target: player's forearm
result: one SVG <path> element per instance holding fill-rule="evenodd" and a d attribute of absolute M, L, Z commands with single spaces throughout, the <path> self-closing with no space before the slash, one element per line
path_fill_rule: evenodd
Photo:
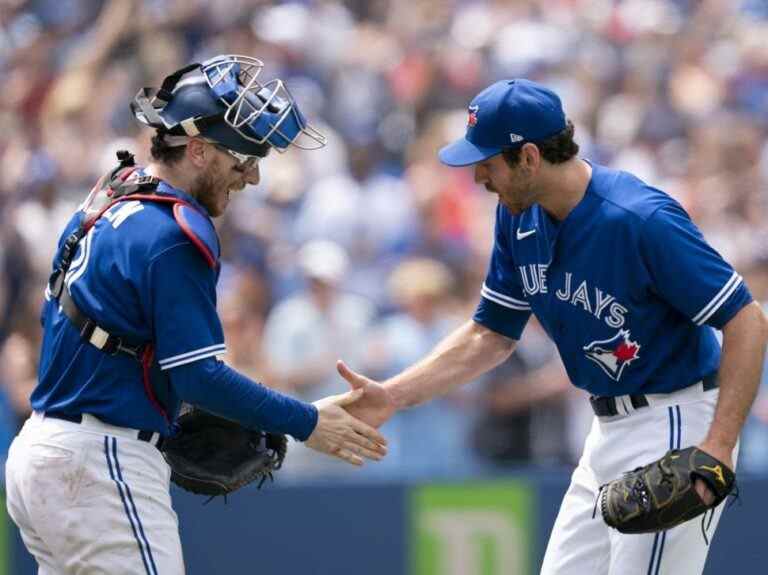
<path fill-rule="evenodd" d="M 317 424 L 317 409 L 312 405 L 298 400 L 270 389 L 248 378 L 220 361 L 210 358 L 187 364 L 169 370 L 171 382 L 176 392 L 183 400 L 226 418 L 234 420 L 247 427 L 288 434 L 302 441 L 308 438 Z"/>
<path fill-rule="evenodd" d="M 398 408 L 409 407 L 426 401 L 436 396 L 446 393 L 451 389 L 468 382 L 496 366 L 510 356 L 517 342 L 470 320 L 461 326 L 439 343 L 431 353 L 420 361 L 384 383 Z"/>
<path fill-rule="evenodd" d="M 759 305 L 754 302 L 745 307 L 724 326 L 723 333 L 723 350 L 719 375 L 720 392 L 714 419 L 705 442 L 717 445 L 729 450 L 734 448 L 759 387 L 768 336 L 768 323 Z"/>

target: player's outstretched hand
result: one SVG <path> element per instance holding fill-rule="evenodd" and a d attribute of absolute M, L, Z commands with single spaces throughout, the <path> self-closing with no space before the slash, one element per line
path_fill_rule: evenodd
<path fill-rule="evenodd" d="M 344 394 L 329 396 L 313 403 L 318 410 L 318 422 L 313 432 L 307 440 L 306 445 L 313 449 L 339 458 L 351 464 L 361 466 L 364 458 L 377 461 L 383 458 L 386 453 L 386 439 L 374 428 L 350 415 L 344 408 L 359 399 L 364 393 L 364 389 L 357 389 Z"/>
<path fill-rule="evenodd" d="M 339 360 L 336 365 L 339 373 L 350 385 L 354 391 L 364 390 L 364 394 L 358 399 L 345 405 L 344 409 L 359 420 L 377 428 L 390 419 L 397 410 L 395 403 L 387 389 L 381 384 L 350 369 L 343 361 Z"/>

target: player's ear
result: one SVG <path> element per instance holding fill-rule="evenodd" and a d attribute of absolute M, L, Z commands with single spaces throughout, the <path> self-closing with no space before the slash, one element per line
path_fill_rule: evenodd
<path fill-rule="evenodd" d="M 186 156 L 195 167 L 201 168 L 205 168 L 210 160 L 210 146 L 202 140 L 198 138 L 191 138 L 187 144 L 186 149 Z"/>
<path fill-rule="evenodd" d="M 539 148 L 534 144 L 529 142 L 522 145 L 520 156 L 520 162 L 523 167 L 530 171 L 536 172 L 539 169 L 541 161 L 541 156 Z"/>

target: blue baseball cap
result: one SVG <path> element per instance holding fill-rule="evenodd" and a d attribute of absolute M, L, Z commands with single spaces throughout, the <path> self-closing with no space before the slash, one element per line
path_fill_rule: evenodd
<path fill-rule="evenodd" d="M 566 128 L 566 119 L 560 98 L 552 91 L 538 83 L 524 79 L 513 79 L 496 82 L 479 93 L 471 102 L 468 108 L 469 115 L 465 137 L 446 146 L 439 151 L 439 160 L 450 166 L 465 166 L 479 162 L 498 154 L 505 148 L 517 148 L 528 142 L 537 142 L 558 134 Z"/>

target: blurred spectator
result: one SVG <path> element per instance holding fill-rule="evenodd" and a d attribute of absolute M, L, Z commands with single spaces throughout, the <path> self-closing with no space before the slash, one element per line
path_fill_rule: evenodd
<path fill-rule="evenodd" d="M 746 422 L 742 433 L 739 460 L 739 469 L 744 471 L 768 475 L 768 362 L 764 366 L 763 376 L 752 411 Z M 760 266 L 749 271 L 745 278 L 749 283 L 754 297 L 759 301 L 763 302 L 763 307 L 768 313 L 768 267 Z"/>
<path fill-rule="evenodd" d="M 317 240 L 304 245 L 298 252 L 296 264 L 304 276 L 305 284 L 300 292 L 278 303 L 267 316 L 263 340 L 265 355 L 276 383 L 307 401 L 314 401 L 326 396 L 346 391 L 344 382 L 336 375 L 335 363 L 342 353 L 354 364 L 358 361 L 364 345 L 364 334 L 375 314 L 374 306 L 363 298 L 340 289 L 340 284 L 348 270 L 348 256 L 338 244 L 325 240 Z"/>
<path fill-rule="evenodd" d="M 33 343 L 18 333 L 12 333 L 0 347 L 0 463 L 4 464 L 11 442 L 31 412 L 29 397 L 35 385 L 36 369 L 36 355 L 37 351 Z"/>
<path fill-rule="evenodd" d="M 56 196 L 60 191 L 56 180 L 58 172 L 57 166 L 49 156 L 42 151 L 36 151 L 28 158 L 21 190 L 23 197 L 15 211 L 15 225 L 29 250 L 35 278 L 46 278 L 51 272 L 51 255 L 56 249 L 59 235 L 76 210 L 75 202 L 62 200 Z"/>
<path fill-rule="evenodd" d="M 366 339 L 366 350 L 362 369 L 372 377 L 381 380 L 394 375 L 424 356 L 445 336 L 458 326 L 460 320 L 453 297 L 454 276 L 446 266 L 434 260 L 425 258 L 405 259 L 394 269 L 388 281 L 389 293 L 397 308 L 396 312 L 382 319 L 374 325 Z M 389 442 L 387 458 L 363 470 L 368 474 L 377 476 L 388 475 L 413 478 L 460 472 L 471 473 L 473 457 L 468 443 L 472 420 L 472 390 L 471 386 L 417 407 L 399 412 L 382 429 Z"/>
<path fill-rule="evenodd" d="M 753 408 L 742 433 L 739 469 L 745 471 L 763 474 L 768 474 L 768 369 L 764 369 L 762 380 Z M 768 305 L 764 305 L 764 309 L 768 310 Z"/>
<path fill-rule="evenodd" d="M 27 290 L 31 285 L 34 290 L 34 277 L 32 273 L 32 267 L 27 254 L 27 246 L 15 227 L 3 225 L 4 218 L 0 217 L 0 347 L 4 343 L 14 326 L 29 322 L 36 322 L 35 316 L 30 314 L 30 304 Z"/>
<path fill-rule="evenodd" d="M 571 385 L 559 360 L 556 349 L 537 322 L 532 319 L 511 357 L 483 378 L 482 410 L 474 430 L 473 442 L 480 455 L 497 466 L 510 466 L 534 463 L 575 463 L 566 440 L 568 436 L 566 402 Z M 580 400 L 586 402 L 586 396 L 582 394 Z"/>
<path fill-rule="evenodd" d="M 264 330 L 264 320 L 269 298 L 267 279 L 255 268 L 231 268 L 227 267 L 223 270 L 218 289 L 219 293 L 218 306 L 227 345 L 227 364 L 257 381 L 267 382 L 271 387 L 280 388 L 279 382 L 270 377 L 266 359 L 260 344 Z"/>
<path fill-rule="evenodd" d="M 268 315 L 264 330 L 263 347 L 270 375 L 268 383 L 310 402 L 326 396 L 346 392 L 348 387 L 335 371 L 335 362 L 343 353 L 354 364 L 358 362 L 365 343 L 365 333 L 375 314 L 375 307 L 363 297 L 344 292 L 339 286 L 348 269 L 348 258 L 344 249 L 329 240 L 316 240 L 306 244 L 298 251 L 296 264 L 304 276 L 305 285 L 299 292 L 276 305 Z M 292 442 L 291 455 L 285 466 L 286 474 L 302 475 L 308 472 L 317 474 L 348 473 L 348 466 L 306 448 L 300 443 Z"/>

